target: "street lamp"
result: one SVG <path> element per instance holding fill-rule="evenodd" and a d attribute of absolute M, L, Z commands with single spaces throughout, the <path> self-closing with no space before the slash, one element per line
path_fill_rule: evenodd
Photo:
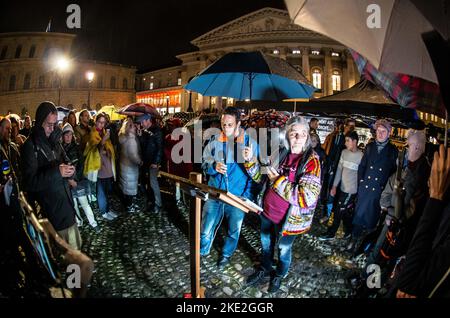
<path fill-rule="evenodd" d="M 91 71 L 87 71 L 89 72 L 86 72 L 86 78 L 88 81 L 88 99 L 87 104 L 88 110 L 91 110 L 90 103 L 90 99 L 91 85 L 93 80 L 95 76 L 95 73 Z"/>
<path fill-rule="evenodd" d="M 61 104 L 61 98 L 62 78 L 62 73 L 66 72 L 69 68 L 70 66 L 70 61 L 64 56 L 60 56 L 56 58 L 55 62 L 55 66 L 56 68 L 59 81 L 58 92 L 58 106 L 62 105 Z"/>
<path fill-rule="evenodd" d="M 170 99 L 169 95 L 166 95 L 165 99 L 166 97 L 166 114 L 170 113 L 169 112 L 169 99 Z"/>
<path fill-rule="evenodd" d="M 187 91 L 189 94 L 189 106 L 188 104 L 187 112 L 193 112 L 192 103 L 192 91 L 188 90 Z"/>

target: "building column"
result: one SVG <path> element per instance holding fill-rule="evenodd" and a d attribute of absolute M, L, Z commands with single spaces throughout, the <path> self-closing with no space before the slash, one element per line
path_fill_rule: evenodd
<path fill-rule="evenodd" d="M 332 77 L 331 79 L 332 73 L 332 68 L 331 53 L 331 49 L 327 48 L 323 48 L 325 64 L 324 62 L 323 88 L 324 97 L 325 96 L 333 94 L 332 85 Z"/>
<path fill-rule="evenodd" d="M 355 70 L 356 65 L 354 62 L 354 61 L 351 54 L 347 51 L 346 52 L 346 64 L 348 71 L 348 83 L 349 87 L 351 87 L 356 84 L 359 80 L 360 79 L 356 79 L 360 76 L 359 75 L 356 69 Z"/>
<path fill-rule="evenodd" d="M 310 82 L 312 81 L 311 74 L 309 59 L 310 47 L 303 47 L 301 48 L 302 60 L 302 70 L 303 74 Z"/>
<path fill-rule="evenodd" d="M 349 71 L 347 63 L 347 50 L 346 52 L 345 50 L 340 53 L 341 54 L 342 70 L 342 81 L 341 79 L 342 90 L 345 90 L 349 88 Z"/>

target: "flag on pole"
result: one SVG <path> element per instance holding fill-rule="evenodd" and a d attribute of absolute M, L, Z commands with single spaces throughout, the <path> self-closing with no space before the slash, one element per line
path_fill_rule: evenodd
<path fill-rule="evenodd" d="M 49 21 L 46 29 L 45 32 L 50 32 L 51 30 L 51 20 L 52 22 L 51 18 Z"/>

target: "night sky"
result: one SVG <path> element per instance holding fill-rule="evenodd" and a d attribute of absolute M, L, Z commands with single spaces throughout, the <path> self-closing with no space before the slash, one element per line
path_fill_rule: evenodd
<path fill-rule="evenodd" d="M 10 1 L 0 0 L 0 32 L 33 31 L 44 32 L 51 17 L 52 21 L 51 31 L 74 33 L 78 35 L 74 49 L 74 54 L 80 58 L 98 60 L 137 66 L 139 71 L 151 70 L 180 64 L 175 55 L 192 51 L 196 48 L 190 44 L 191 40 L 221 25 L 241 16 L 264 7 L 270 7 L 285 9 L 284 0 L 226 0 L 222 1 L 208 0 L 165 0 L 161 1 L 149 0 L 145 1 L 132 0 L 120 2 L 99 0 L 89 1 L 72 0 L 68 1 Z M 66 20 L 70 14 L 65 12 L 69 3 L 77 3 L 81 8 L 81 29 L 67 29 Z"/>

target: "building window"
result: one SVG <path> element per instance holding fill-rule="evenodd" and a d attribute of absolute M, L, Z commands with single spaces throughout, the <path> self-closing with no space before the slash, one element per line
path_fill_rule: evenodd
<path fill-rule="evenodd" d="M 179 78 L 177 80 L 177 85 L 180 86 L 182 85 L 182 80 L 183 79 Z"/>
<path fill-rule="evenodd" d="M 116 79 L 113 75 L 113 77 L 111 77 L 110 82 L 110 88 L 112 89 L 116 89 Z"/>
<path fill-rule="evenodd" d="M 17 76 L 13 75 L 10 77 L 9 86 L 9 91 L 14 91 L 16 87 L 16 77 Z"/>
<path fill-rule="evenodd" d="M 322 88 L 321 83 L 322 82 L 321 79 L 322 75 L 320 69 L 316 69 L 318 68 L 312 70 L 312 72 L 313 86 L 317 88 L 317 89 L 321 89 Z"/>
<path fill-rule="evenodd" d="M 277 54 L 276 55 L 280 53 L 281 52 L 277 49 L 275 49 L 274 51 L 273 49 L 273 54 Z"/>
<path fill-rule="evenodd" d="M 123 80 L 123 89 L 126 90 L 128 89 L 128 81 L 125 77 Z"/>
<path fill-rule="evenodd" d="M 0 56 L 0 60 L 2 60 L 6 58 L 6 54 L 8 49 L 8 46 L 4 46 L 2 49 Z"/>
<path fill-rule="evenodd" d="M 45 59 L 49 57 L 50 47 L 51 46 L 47 45 L 44 50 L 43 57 Z"/>
<path fill-rule="evenodd" d="M 44 88 L 45 86 L 45 77 L 46 76 L 43 75 L 39 76 L 38 85 L 39 88 Z"/>
<path fill-rule="evenodd" d="M 36 46 L 34 45 L 32 45 L 29 52 L 29 58 L 34 58 L 36 49 Z"/>
<path fill-rule="evenodd" d="M 23 89 L 25 90 L 30 89 L 31 80 L 31 76 L 28 72 L 25 76 L 24 81 Z"/>
<path fill-rule="evenodd" d="M 292 54 L 301 54 L 301 51 L 299 50 L 294 50 L 293 49 Z"/>
<path fill-rule="evenodd" d="M 152 90 L 154 89 L 154 84 L 152 81 L 149 86 L 149 89 Z"/>
<path fill-rule="evenodd" d="M 76 81 L 75 75 L 71 75 L 69 79 L 68 84 L 69 88 L 75 88 L 75 79 Z"/>
<path fill-rule="evenodd" d="M 333 91 L 340 91 L 341 89 L 341 76 L 339 72 L 337 71 L 333 71 L 332 78 L 332 85 Z"/>
<path fill-rule="evenodd" d="M 54 78 L 52 84 L 52 88 L 58 88 L 60 83 L 60 79 L 58 78 Z"/>
<path fill-rule="evenodd" d="M 103 76 L 99 76 L 97 79 L 97 87 L 98 89 L 102 89 L 103 87 Z"/>
<path fill-rule="evenodd" d="M 339 53 L 335 52 L 331 52 L 331 56 L 334 57 L 339 57 L 340 56 Z"/>
<path fill-rule="evenodd" d="M 22 45 L 18 45 L 16 49 L 15 56 L 16 60 L 18 58 L 20 58 L 21 53 L 22 49 Z"/>
<path fill-rule="evenodd" d="M 312 50 L 311 53 L 313 55 L 320 55 L 320 51 L 318 50 Z"/>

